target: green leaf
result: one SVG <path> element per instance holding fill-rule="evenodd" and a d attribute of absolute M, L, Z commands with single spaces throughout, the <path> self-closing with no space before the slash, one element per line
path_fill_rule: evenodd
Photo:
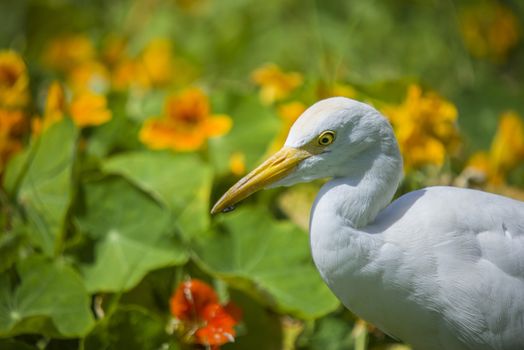
<path fill-rule="evenodd" d="M 278 310 L 291 313 L 302 318 L 317 318 L 335 309 L 339 303 L 323 282 L 314 267 L 309 252 L 308 237 L 306 233 L 288 222 L 277 222 L 262 208 L 251 208 L 245 207 L 233 213 L 219 216 L 217 220 L 225 226 L 226 232 L 216 234 L 208 240 L 195 243 L 194 248 L 198 261 L 205 270 L 227 280 L 230 284 L 253 294 Z"/>
<path fill-rule="evenodd" d="M 14 231 L 4 232 L 0 233 L 0 255 L 3 259 L 0 259 L 0 272 L 4 271 L 11 267 L 21 255 L 21 251 L 23 247 L 26 242 L 26 238 L 23 231 L 19 230 L 12 230 Z M 16 225 L 19 225 L 18 221 Z"/>
<path fill-rule="evenodd" d="M 163 152 L 143 151 L 122 154 L 109 159 L 103 163 L 103 171 L 110 173 L 119 174 L 125 177 L 169 207 L 174 213 L 178 226 L 185 238 L 193 237 L 206 231 L 209 226 L 209 201 L 212 177 L 212 172 L 209 166 L 205 163 L 195 154 L 175 154 L 171 152 Z"/>
<path fill-rule="evenodd" d="M 137 286 L 123 294 L 122 295 L 119 300 L 120 305 L 138 304 L 146 309 L 150 312 L 154 312 L 160 314 L 165 314 L 169 312 L 170 306 L 169 301 L 173 293 L 174 288 L 181 277 L 179 273 L 183 270 L 185 272 L 188 265 L 187 263 L 183 268 L 175 268 L 169 267 L 158 269 L 147 274 L 140 282 Z"/>
<path fill-rule="evenodd" d="M 82 265 L 82 269 L 89 292 L 100 291 L 112 292 L 130 289 L 138 283 L 148 271 L 162 267 L 186 263 L 188 257 L 186 251 L 174 237 L 170 213 L 162 206 L 147 194 L 141 191 L 121 177 L 109 177 L 101 180 L 85 183 L 83 189 L 85 199 L 83 212 L 77 214 L 77 221 L 81 230 L 87 233 L 95 242 L 95 258 L 93 262 L 86 262 Z"/>
<path fill-rule="evenodd" d="M 5 350 L 36 350 L 38 349 L 34 347 L 20 341 L 19 341 L 12 339 L 0 339 L 0 349 Z"/>
<path fill-rule="evenodd" d="M 353 335 L 354 323 L 348 320 L 332 316 L 328 316 L 315 322 L 315 331 L 309 340 L 309 345 L 307 348 L 311 350 L 344 350 L 355 349 L 356 340 Z M 364 332 L 358 331 L 355 335 L 361 337 Z"/>
<path fill-rule="evenodd" d="M 52 262 L 43 257 L 32 257 L 21 262 L 16 266 L 22 283 L 13 289 L 7 276 L 0 276 L 0 336 L 10 336 L 26 333 L 38 333 L 52 337 L 62 336 L 67 337 L 80 337 L 88 333 L 94 322 L 90 309 L 90 299 L 78 274 L 63 260 L 59 260 Z"/>
<path fill-rule="evenodd" d="M 128 118 L 128 114 L 127 107 L 129 99 L 127 94 L 110 94 L 109 105 L 111 106 L 112 116 L 111 120 L 91 130 L 86 148 L 86 153 L 94 156 L 100 158 L 104 157 L 115 149 L 136 149 L 142 147 L 138 139 L 138 133 L 139 125 Z"/>
<path fill-rule="evenodd" d="M 69 119 L 65 119 L 60 122 L 54 124 L 35 141 L 28 152 L 28 156 L 19 158 L 28 161 L 24 173 L 17 172 L 18 176 L 23 176 L 18 191 L 17 198 L 26 213 L 31 230 L 29 230 L 30 237 L 35 244 L 42 249 L 46 255 L 51 255 L 59 249 L 65 219 L 71 200 L 72 186 L 72 169 L 76 151 L 77 130 Z M 13 166 L 21 170 L 19 161 Z"/>
<path fill-rule="evenodd" d="M 174 338 L 169 336 L 166 332 L 166 322 L 155 315 L 140 307 L 136 306 L 127 306 L 118 308 L 108 319 L 104 319 L 83 341 L 83 349 L 88 350 L 119 349 L 134 350 L 155 350 L 160 349 L 173 350 L 180 349 Z"/>
<path fill-rule="evenodd" d="M 16 191 L 19 184 L 19 180 L 23 177 L 24 173 L 27 169 L 29 153 L 29 149 L 27 149 L 15 155 L 8 161 L 3 178 L 3 185 L 6 192 L 10 195 L 14 196 Z"/>
<path fill-rule="evenodd" d="M 242 322 L 243 326 L 238 332 L 234 343 L 229 343 L 223 346 L 224 350 L 243 349 L 253 349 L 276 350 L 282 349 L 282 332 L 281 321 L 278 315 L 272 313 L 247 295 L 238 291 L 232 291 L 230 296 L 233 303 L 242 310 Z"/>

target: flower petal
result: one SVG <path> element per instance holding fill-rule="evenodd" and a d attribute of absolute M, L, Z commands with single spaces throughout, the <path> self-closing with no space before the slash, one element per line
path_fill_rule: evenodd
<path fill-rule="evenodd" d="M 174 136 L 171 142 L 172 149 L 178 151 L 196 151 L 204 145 L 206 139 L 205 134 L 203 129 L 200 128 L 189 131 L 179 130 L 178 129 L 175 131 Z"/>
<path fill-rule="evenodd" d="M 179 94 L 168 97 L 166 104 L 166 116 L 174 121 L 182 123 L 195 124 L 202 123 L 209 114 L 210 107 L 208 99 L 201 89 L 195 88 L 191 88 L 183 91 Z"/>
<path fill-rule="evenodd" d="M 16 108 L 25 107 L 29 99 L 29 93 L 28 89 L 29 83 L 29 79 L 26 66 L 23 60 L 18 53 L 10 50 L 0 51 L 0 107 Z"/>
<path fill-rule="evenodd" d="M 221 136 L 227 133 L 231 129 L 233 122 L 230 117 L 226 115 L 221 114 L 219 115 L 214 115 L 207 119 L 205 123 L 205 132 L 207 136 L 212 137 L 217 136 Z"/>
<path fill-rule="evenodd" d="M 245 161 L 245 157 L 244 153 L 240 152 L 236 152 L 232 153 L 229 160 L 229 166 L 232 174 L 239 176 L 245 174 L 246 170 Z"/>
<path fill-rule="evenodd" d="M 206 311 L 206 307 L 211 304 L 218 304 L 218 297 L 214 290 L 206 283 L 197 279 L 191 279 L 180 284 L 170 300 L 170 307 L 172 315 L 179 319 L 179 320 L 195 322 L 209 318 L 210 309 Z"/>
<path fill-rule="evenodd" d="M 205 307 L 203 314 L 203 319 L 206 323 L 206 325 L 198 329 L 195 334 L 197 339 L 197 342 L 204 345 L 222 345 L 228 342 L 233 342 L 236 334 L 234 327 L 237 323 L 237 320 L 225 308 L 220 305 L 215 303 L 216 304 L 210 304 Z"/>
<path fill-rule="evenodd" d="M 76 96 L 72 102 L 70 109 L 72 118 L 77 125 L 81 127 L 90 126 L 94 126 L 102 124 L 110 120 L 112 115 L 110 110 L 106 106 L 107 102 L 105 96 L 87 92 Z"/>
<path fill-rule="evenodd" d="M 139 133 L 139 140 L 151 149 L 164 149 L 171 148 L 172 142 L 175 132 L 173 127 L 171 123 L 162 118 L 151 118 L 145 121 Z"/>

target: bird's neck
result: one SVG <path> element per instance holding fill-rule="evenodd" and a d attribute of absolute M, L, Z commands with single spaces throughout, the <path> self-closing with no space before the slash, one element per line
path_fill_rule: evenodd
<path fill-rule="evenodd" d="M 345 226 L 356 229 L 362 228 L 372 222 L 380 211 L 389 204 L 396 191 L 402 175 L 402 159 L 395 143 L 391 148 L 377 150 L 375 156 L 355 160 L 356 166 L 352 167 L 347 175 L 334 178 L 323 186 L 317 196 L 312 209 L 312 221 L 315 215 L 330 215 L 334 221 L 342 220 Z"/>
<path fill-rule="evenodd" d="M 324 185 L 317 196 L 311 212 L 310 227 L 310 235 L 313 258 L 324 279 L 330 284 L 329 280 L 336 277 L 337 272 L 343 265 L 339 257 L 351 257 L 350 261 L 345 260 L 346 268 L 356 270 L 365 265 L 367 260 L 372 258 L 373 252 L 379 249 L 381 245 L 381 234 L 369 234 L 364 227 L 373 222 L 379 212 L 389 204 L 398 186 L 402 173 L 402 160 L 398 151 L 398 147 L 390 147 L 389 151 L 377 150 L 375 157 L 358 160 L 360 164 L 354 169 L 367 169 L 361 172 L 353 171 L 347 176 L 335 178 Z"/>

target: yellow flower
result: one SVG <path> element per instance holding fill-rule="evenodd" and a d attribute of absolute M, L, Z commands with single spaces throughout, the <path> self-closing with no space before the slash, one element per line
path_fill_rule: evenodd
<path fill-rule="evenodd" d="M 126 38 L 117 34 L 113 33 L 108 35 L 104 41 L 102 52 L 101 56 L 106 64 L 111 67 L 115 66 L 118 62 L 126 58 L 127 46 L 128 43 Z"/>
<path fill-rule="evenodd" d="M 176 0 L 177 5 L 183 10 L 188 13 L 193 15 L 197 15 L 202 14 L 205 10 L 209 9 L 209 0 Z"/>
<path fill-rule="evenodd" d="M 69 84 L 73 90 L 78 93 L 79 92 L 89 91 L 99 93 L 104 93 L 109 86 L 109 73 L 106 67 L 99 62 L 93 60 L 80 63 L 71 69 L 69 76 Z"/>
<path fill-rule="evenodd" d="M 111 112 L 107 107 L 107 101 L 105 96 L 89 92 L 85 92 L 75 96 L 71 104 L 70 109 L 71 117 L 77 126 L 82 127 L 100 125 L 110 120 L 112 116 Z"/>
<path fill-rule="evenodd" d="M 521 118 L 514 112 L 510 111 L 504 113 L 500 116 L 499 123 L 496 133 L 492 141 L 489 152 L 478 152 L 473 155 L 468 162 L 466 169 L 472 169 L 483 174 L 489 184 L 496 185 L 504 183 L 507 173 L 520 164 L 524 159 L 524 124 Z"/>
<path fill-rule="evenodd" d="M 29 98 L 28 89 L 29 79 L 25 63 L 17 53 L 13 51 L 8 50 L 6 51 L 0 51 L 0 107 L 7 108 L 23 108 L 27 103 Z"/>
<path fill-rule="evenodd" d="M 61 85 L 58 81 L 53 81 L 49 87 L 47 93 L 43 118 L 34 118 L 32 121 L 32 131 L 33 135 L 38 135 L 45 130 L 50 126 L 55 123 L 63 119 L 65 113 L 67 109 L 67 105 L 63 89 Z"/>
<path fill-rule="evenodd" d="M 229 160 L 229 164 L 232 175 L 233 174 L 237 176 L 240 176 L 246 173 L 245 157 L 244 153 L 240 152 L 235 152 L 233 153 L 232 153 Z"/>
<path fill-rule="evenodd" d="M 57 38 L 52 41 L 48 44 L 44 54 L 44 61 L 48 66 L 61 71 L 68 71 L 80 63 L 92 60 L 95 56 L 95 49 L 90 39 L 84 35 L 78 34 L 74 35 L 69 35 Z"/>
<path fill-rule="evenodd" d="M 341 96 L 350 98 L 354 98 L 356 95 L 356 90 L 350 85 L 349 84 L 335 83 L 332 89 L 332 96 Z"/>
<path fill-rule="evenodd" d="M 500 117 L 498 128 L 491 145 L 490 154 L 495 167 L 505 172 L 517 166 L 524 158 L 524 125 L 522 120 L 518 114 L 512 111 L 509 111 L 502 114 Z"/>
<path fill-rule="evenodd" d="M 269 149 L 269 153 L 274 153 L 283 146 L 287 137 L 289 131 L 291 127 L 301 114 L 306 110 L 307 106 L 303 103 L 299 101 L 293 101 L 288 103 L 280 105 L 277 110 L 278 115 L 282 121 L 280 130 L 274 141 L 272 143 Z"/>
<path fill-rule="evenodd" d="M 0 175 L 3 171 L 5 165 L 10 157 L 21 149 L 20 135 L 22 135 L 24 123 L 24 116 L 21 111 L 17 110 L 0 109 Z"/>
<path fill-rule="evenodd" d="M 124 90 L 136 84 L 143 87 L 148 85 L 148 80 L 144 70 L 140 69 L 140 65 L 134 60 L 130 59 L 124 59 L 116 65 L 112 73 L 112 87 L 116 90 Z"/>
<path fill-rule="evenodd" d="M 183 90 L 180 94 L 168 97 L 166 104 L 164 116 L 160 117 L 151 118 L 146 121 L 140 131 L 139 137 L 142 142 L 152 149 L 171 149 L 177 151 L 192 151 L 201 148 L 205 142 L 207 138 L 222 135 L 228 132 L 232 125 L 232 120 L 227 115 L 211 115 L 209 102 L 207 97 L 200 89 L 194 88 Z"/>
<path fill-rule="evenodd" d="M 467 48 L 473 56 L 480 58 L 486 58 L 496 62 L 503 62 L 506 58 L 511 49 L 517 46 L 520 38 L 520 26 L 517 18 L 510 9 L 500 3 L 491 0 L 477 2 L 472 5 L 465 8 L 460 14 L 460 28 L 463 39 Z"/>
<path fill-rule="evenodd" d="M 423 94 L 422 89 L 417 85 L 410 85 L 405 99 L 399 106 L 389 106 L 383 109 L 384 114 L 389 118 L 394 128 L 407 169 L 415 168 L 427 165 L 434 165 L 441 166 L 445 159 L 446 153 L 455 151 L 459 143 L 459 134 L 456 126 L 457 110 L 453 104 L 432 92 Z"/>
<path fill-rule="evenodd" d="M 468 178 L 473 174 L 477 176 L 482 183 L 487 182 L 493 184 L 500 184 L 504 182 L 504 178 L 493 166 L 490 157 L 489 153 L 484 151 L 480 151 L 473 154 L 469 159 L 465 168 L 468 171 L 464 172 Z"/>
<path fill-rule="evenodd" d="M 110 120 L 112 116 L 111 112 L 107 107 L 107 101 L 105 96 L 87 91 L 81 92 L 75 94 L 70 104 L 67 102 L 63 87 L 59 82 L 55 81 L 49 86 L 47 94 L 43 118 L 35 118 L 32 122 L 32 131 L 33 135 L 38 135 L 43 131 L 53 124 L 61 120 L 68 112 L 76 125 L 80 127 L 94 126 L 102 124 Z"/>
<path fill-rule="evenodd" d="M 261 101 L 266 104 L 271 104 L 276 101 L 284 99 L 290 95 L 292 91 L 302 84 L 303 78 L 301 74 L 294 72 L 284 73 L 277 65 L 269 63 L 255 70 L 252 74 L 252 79 L 257 85 L 261 87 L 260 94 Z"/>
<path fill-rule="evenodd" d="M 173 81 L 174 75 L 174 62 L 177 61 L 173 56 L 171 42 L 166 39 L 155 39 L 149 43 L 138 57 L 132 58 L 123 55 L 113 64 L 112 79 L 113 87 L 118 90 L 122 90 L 134 86 L 144 89 L 148 89 L 152 87 L 164 86 L 169 84 Z M 181 75 L 188 73 L 184 72 Z"/>
<path fill-rule="evenodd" d="M 50 85 L 48 89 L 45 106 L 44 116 L 52 122 L 56 122 L 61 120 L 66 110 L 66 101 L 64 91 L 61 85 L 58 81 L 53 81 Z"/>
<path fill-rule="evenodd" d="M 148 44 L 141 56 L 141 62 L 149 79 L 150 84 L 154 86 L 160 86 L 165 85 L 171 82 L 173 75 L 173 59 L 171 42 L 166 39 L 155 39 Z"/>
<path fill-rule="evenodd" d="M 289 129 L 302 113 L 306 110 L 307 106 L 303 103 L 299 101 L 293 101 L 282 105 L 278 107 L 278 114 L 284 122 L 286 128 L 285 132 L 288 133 Z"/>
<path fill-rule="evenodd" d="M 340 96 L 350 98 L 355 98 L 357 93 L 355 89 L 351 85 L 342 83 L 335 83 L 331 85 L 327 85 L 320 83 L 317 89 L 318 96 L 322 99 L 332 97 Z"/>

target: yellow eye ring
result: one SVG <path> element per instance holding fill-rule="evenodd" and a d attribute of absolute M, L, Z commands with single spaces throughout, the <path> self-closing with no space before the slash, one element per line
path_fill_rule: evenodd
<path fill-rule="evenodd" d="M 321 133 L 319 137 L 317 139 L 318 144 L 321 146 L 326 146 L 331 144 L 335 139 L 335 132 L 330 130 L 329 130 Z"/>

